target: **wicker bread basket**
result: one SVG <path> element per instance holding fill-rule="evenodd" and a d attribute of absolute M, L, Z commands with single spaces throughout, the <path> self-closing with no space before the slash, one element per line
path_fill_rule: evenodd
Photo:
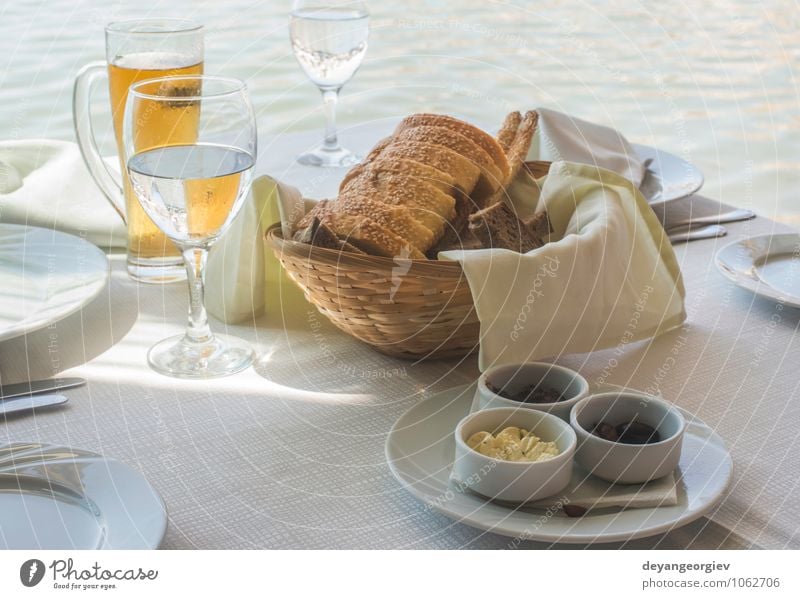
<path fill-rule="evenodd" d="M 269 227 L 266 240 L 288 274 L 303 290 L 307 299 L 337 327 L 385 354 L 410 359 L 445 358 L 462 357 L 478 348 L 480 325 L 468 283 L 459 263 L 442 260 L 404 260 L 364 255 L 321 248 L 283 238 L 280 224 Z M 546 175 L 550 162 L 527 163 L 528 170 L 536 177 Z"/>

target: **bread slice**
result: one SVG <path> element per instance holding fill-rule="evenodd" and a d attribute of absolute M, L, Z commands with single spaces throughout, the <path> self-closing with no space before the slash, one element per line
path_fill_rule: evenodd
<path fill-rule="evenodd" d="M 485 131 L 466 122 L 451 116 L 426 113 L 421 113 L 407 117 L 401 121 L 394 133 L 397 133 L 407 128 L 422 126 L 441 126 L 454 131 L 468 138 L 483 149 L 491 158 L 498 170 L 502 180 L 508 177 L 510 168 L 507 159 L 505 151 L 495 139 Z"/>
<path fill-rule="evenodd" d="M 439 144 L 457 152 L 470 160 L 481 169 L 481 177 L 478 183 L 477 190 L 478 194 L 490 195 L 500 187 L 508 173 L 503 174 L 486 151 L 470 139 L 451 129 L 444 126 L 420 125 L 415 127 L 403 129 L 395 134 L 395 140 L 414 143 L 423 142 Z"/>
<path fill-rule="evenodd" d="M 497 141 L 500 146 L 507 155 L 511 145 L 515 138 L 523 116 L 517 110 L 507 115 L 498 133 Z"/>
<path fill-rule="evenodd" d="M 454 217 L 449 222 L 445 228 L 444 233 L 433 247 L 427 251 L 428 256 L 435 256 L 440 251 L 457 247 L 461 247 L 471 243 L 467 239 L 473 236 L 468 231 L 469 217 L 473 213 L 480 209 L 471 198 L 459 189 L 455 195 L 456 208 Z"/>
<path fill-rule="evenodd" d="M 438 189 L 426 180 L 396 172 L 366 169 L 357 176 L 349 180 L 339 196 L 360 195 L 391 206 L 405 206 L 416 220 L 432 231 L 437 239 L 442 235 L 447 222 L 455 217 L 455 201 L 454 197 Z"/>
<path fill-rule="evenodd" d="M 444 239 L 431 248 L 426 254 L 427 258 L 431 260 L 437 260 L 439 252 L 453 250 L 464 250 L 483 249 L 483 243 L 466 227 L 455 242 L 443 243 Z"/>
<path fill-rule="evenodd" d="M 512 142 L 509 148 L 508 156 L 510 167 L 510 171 L 508 179 L 504 182 L 504 187 L 509 186 L 517 176 L 525 161 L 531 145 L 532 139 L 537 127 L 538 121 L 538 113 L 534 111 L 528 111 L 521 120 L 520 125 Z"/>
<path fill-rule="evenodd" d="M 534 217 L 537 223 L 529 224 L 519 219 L 513 209 L 504 202 L 500 201 L 469 216 L 469 228 L 486 248 L 502 248 L 524 253 L 543 246 L 544 242 L 541 233 L 541 217 Z M 547 225 L 549 230 L 549 220 Z"/>
<path fill-rule="evenodd" d="M 384 173 L 408 175 L 424 181 L 447 194 L 451 193 L 456 184 L 454 179 L 451 175 L 432 166 L 414 160 L 402 158 L 394 160 L 387 159 L 377 156 L 369 162 L 365 162 L 353 168 L 346 174 L 339 187 L 340 191 L 344 190 L 351 180 L 365 173 Z"/>
<path fill-rule="evenodd" d="M 362 189 L 350 189 L 340 194 L 337 201 L 339 210 L 350 215 L 359 215 L 368 218 L 389 231 L 407 241 L 423 254 L 433 245 L 437 238 L 432 230 L 420 223 L 412 214 L 411 210 L 403 205 L 388 205 L 374 199 L 375 194 L 365 194 Z"/>
<path fill-rule="evenodd" d="M 342 211 L 337 201 L 329 200 L 322 200 L 298 222 L 298 228 L 306 228 L 312 225 L 315 217 L 325 225 L 340 239 L 371 255 L 417 259 L 424 259 L 424 255 L 408 241 L 375 222 L 371 218 L 356 214 L 348 214 Z"/>
<path fill-rule="evenodd" d="M 456 185 L 467 193 L 472 193 L 481 174 L 480 168 L 467 158 L 447 147 L 436 144 L 424 142 L 411 143 L 406 141 L 393 140 L 382 149 L 378 155 L 382 159 L 393 161 L 401 159 L 408 159 L 425 164 L 449 174 L 454 180 Z"/>
<path fill-rule="evenodd" d="M 298 230 L 292 238 L 296 241 L 317 247 L 360 254 L 365 254 L 365 253 L 347 242 L 339 239 L 335 233 L 328 227 L 320 221 L 319 217 L 314 217 L 311 224 L 304 229 Z"/>
<path fill-rule="evenodd" d="M 524 220 L 523 222 L 526 228 L 533 234 L 543 240 L 553 232 L 553 229 L 547 212 L 540 212 L 529 219 Z"/>

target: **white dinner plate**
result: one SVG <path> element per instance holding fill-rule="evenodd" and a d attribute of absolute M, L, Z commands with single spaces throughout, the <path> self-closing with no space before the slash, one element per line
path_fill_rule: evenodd
<path fill-rule="evenodd" d="M 800 307 L 800 235 L 793 233 L 785 234 L 767 234 L 737 241 L 725 246 L 717 253 L 715 261 L 718 268 L 723 275 L 739 286 L 761 296 L 789 306 Z"/>
<path fill-rule="evenodd" d="M 0 323 L 0 341 L 27 334 L 59 320 L 77 311 L 96 297 L 105 286 L 109 273 L 108 261 L 101 250 L 87 241 L 71 235 L 47 229 L 9 224 L 0 224 Z"/>
<path fill-rule="evenodd" d="M 732 473 L 732 460 L 720 437 L 699 419 L 683 411 L 687 425 L 678 473 L 678 505 L 653 508 L 621 509 L 608 508 L 577 518 L 570 518 L 560 513 L 547 517 L 545 510 L 504 506 L 468 492 L 459 492 L 448 480 L 454 457 L 454 430 L 459 420 L 469 412 L 475 388 L 472 384 L 439 393 L 421 401 L 400 417 L 389 433 L 386 444 L 386 455 L 392 473 L 407 490 L 434 510 L 440 512 L 457 521 L 487 531 L 520 539 L 564 543 L 616 542 L 641 538 L 665 532 L 688 523 L 704 515 L 716 504 L 729 484 Z"/>
<path fill-rule="evenodd" d="M 670 201 L 686 197 L 698 191 L 704 185 L 704 178 L 702 173 L 696 166 L 681 158 L 668 152 L 640 144 L 631 144 L 641 161 L 650 161 L 645 177 L 640 186 L 640 190 L 650 204 Z"/>
<path fill-rule="evenodd" d="M 167 525 L 167 513 L 162 499 L 142 475 L 120 462 L 85 451 L 48 445 L 18 443 L 0 448 L 0 549 L 157 549 L 163 539 Z"/>

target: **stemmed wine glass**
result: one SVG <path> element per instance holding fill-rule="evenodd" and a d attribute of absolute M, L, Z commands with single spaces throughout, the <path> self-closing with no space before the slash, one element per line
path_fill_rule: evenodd
<path fill-rule="evenodd" d="M 369 15 L 365 2 L 357 1 L 293 0 L 290 22 L 290 36 L 294 55 L 308 77 L 322 91 L 326 120 L 325 136 L 322 144 L 313 150 L 298 157 L 298 162 L 305 165 L 329 167 L 350 166 L 359 162 L 359 157 L 339 145 L 335 121 L 335 114 L 339 91 L 353 76 L 361 64 L 366 53 L 369 33 Z"/>
<path fill-rule="evenodd" d="M 249 189 L 257 152 L 257 133 L 254 113 L 244 82 L 237 79 L 196 75 L 145 80 L 130 87 L 125 112 L 123 134 L 127 168 L 134 192 L 143 209 L 161 231 L 180 248 L 187 271 L 190 295 L 189 320 L 185 335 L 164 339 L 149 350 L 148 361 L 153 369 L 163 374 L 184 378 L 207 378 L 228 375 L 247 368 L 253 362 L 253 349 L 239 338 L 211 334 L 204 304 L 204 274 L 209 249 L 227 229 L 241 207 Z M 182 131 L 182 144 L 162 143 L 171 136 L 149 134 L 153 131 Z"/>

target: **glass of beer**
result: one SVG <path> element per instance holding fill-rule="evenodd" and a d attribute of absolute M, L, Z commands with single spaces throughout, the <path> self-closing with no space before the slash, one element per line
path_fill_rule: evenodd
<path fill-rule="evenodd" d="M 127 269 L 133 279 L 148 283 L 164 283 L 186 279 L 181 252 L 153 222 L 135 198 L 126 168 L 122 135 L 124 111 L 130 86 L 138 81 L 168 76 L 200 75 L 203 71 L 203 28 L 192 21 L 180 19 L 137 19 L 112 23 L 106 27 L 106 61 L 89 64 L 80 71 L 75 82 L 73 98 L 73 116 L 77 140 L 88 168 L 99 187 L 127 225 Z M 101 156 L 93 133 L 90 112 L 91 92 L 95 83 L 105 76 L 108 80 L 110 101 L 121 174 L 117 176 Z M 153 147 L 194 143 L 197 137 L 197 115 L 175 122 L 169 114 L 154 106 L 154 112 L 140 122 L 139 143 Z M 175 84 L 163 92 L 180 96 L 192 93 Z"/>
<path fill-rule="evenodd" d="M 150 349 L 147 360 L 153 369 L 165 375 L 184 378 L 211 378 L 235 373 L 249 366 L 253 359 L 253 350 L 244 340 L 229 336 L 212 334 L 208 324 L 204 301 L 204 271 L 209 249 L 227 229 L 241 208 L 250 187 L 257 149 L 257 133 L 254 113 L 245 83 L 237 79 L 205 76 L 183 76 L 143 81 L 131 86 L 128 96 L 123 135 L 128 174 L 135 194 L 145 212 L 182 252 L 190 291 L 189 321 L 185 334 L 163 340 Z M 149 124 L 152 118 L 161 130 L 176 131 L 192 125 L 198 133 L 192 140 L 177 145 L 170 139 L 154 144 Z"/>

